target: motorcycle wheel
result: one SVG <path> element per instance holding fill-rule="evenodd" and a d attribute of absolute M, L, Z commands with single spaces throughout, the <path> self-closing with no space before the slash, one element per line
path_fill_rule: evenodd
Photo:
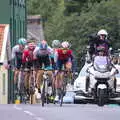
<path fill-rule="evenodd" d="M 99 89 L 98 100 L 98 106 L 104 106 L 105 102 L 105 98 L 104 95 L 106 94 L 104 89 Z"/>

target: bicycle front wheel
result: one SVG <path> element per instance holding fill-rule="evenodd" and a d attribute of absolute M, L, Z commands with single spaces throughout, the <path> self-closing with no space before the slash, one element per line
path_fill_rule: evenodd
<path fill-rule="evenodd" d="M 41 99 L 42 105 L 43 108 L 45 101 L 45 81 L 43 81 L 43 85 L 42 89 L 41 93 L 42 91 L 41 95 Z"/>

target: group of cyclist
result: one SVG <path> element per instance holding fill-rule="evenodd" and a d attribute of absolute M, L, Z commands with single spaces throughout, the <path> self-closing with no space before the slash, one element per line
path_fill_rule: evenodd
<path fill-rule="evenodd" d="M 48 70 L 48 73 L 51 80 L 52 86 L 55 90 L 55 100 L 57 101 L 59 100 L 58 91 L 60 90 L 62 83 L 62 78 L 56 77 L 61 74 L 60 71 L 64 69 L 66 69 L 72 71 L 73 71 L 72 65 L 73 63 L 73 54 L 71 48 L 70 50 L 70 46 L 69 42 L 65 41 L 61 42 L 60 40 L 53 40 L 52 45 L 52 47 L 49 46 L 46 40 L 43 40 L 41 41 L 37 44 L 35 40 L 36 39 L 27 40 L 24 38 L 20 38 L 18 41 L 17 45 L 15 45 L 12 49 L 12 58 L 9 62 L 13 69 L 14 67 L 14 84 L 17 88 L 18 81 L 17 80 L 19 73 L 21 69 L 28 70 L 33 69 L 34 73 L 35 81 L 35 86 L 38 90 L 40 94 L 41 92 L 42 77 L 43 75 L 44 69 Z M 30 72 L 25 72 L 24 82 L 25 84 L 25 88 L 28 94 L 29 94 L 30 86 Z"/>
<path fill-rule="evenodd" d="M 48 44 L 46 40 L 43 40 L 41 41 L 37 44 L 35 40 L 36 39 L 27 40 L 24 38 L 20 38 L 18 41 L 17 45 L 15 45 L 12 49 L 12 58 L 9 63 L 15 68 L 14 73 L 14 83 L 16 87 L 17 82 L 17 78 L 20 71 L 21 67 L 24 69 L 29 69 L 33 68 L 35 79 L 35 83 L 38 90 L 40 94 L 41 92 L 42 76 L 45 68 L 46 70 L 47 68 L 50 77 L 53 89 L 55 89 L 55 100 L 58 101 L 59 99 L 59 92 L 61 88 L 63 76 L 62 72 L 59 71 L 61 71 L 64 69 L 74 72 L 76 71 L 76 68 L 72 67 L 75 66 L 74 60 L 75 60 L 73 53 L 74 52 L 70 49 L 70 45 L 68 41 L 53 40 L 51 47 Z M 99 31 L 98 31 L 97 35 L 92 35 L 88 38 L 90 38 L 89 43 L 89 50 L 90 60 L 91 62 L 98 53 L 99 53 L 103 56 L 108 56 L 109 58 L 109 52 L 110 44 L 108 38 L 108 34 L 106 30 L 102 29 Z M 29 82 L 30 72 L 27 72 L 24 79 L 25 83 L 25 87 L 29 94 L 30 80 Z"/>

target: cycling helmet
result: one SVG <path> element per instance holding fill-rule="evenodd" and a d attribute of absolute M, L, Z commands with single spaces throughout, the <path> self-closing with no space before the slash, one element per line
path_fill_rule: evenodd
<path fill-rule="evenodd" d="M 21 38 L 18 40 L 18 44 L 22 45 L 26 45 L 27 42 L 25 38 Z"/>
<path fill-rule="evenodd" d="M 39 45 L 38 45 L 40 49 L 47 49 L 48 47 L 47 41 L 46 40 L 42 40 Z"/>
<path fill-rule="evenodd" d="M 52 47 L 55 48 L 59 48 L 60 46 L 60 41 L 58 40 L 53 40 L 52 43 Z"/>
<path fill-rule="evenodd" d="M 97 34 L 98 36 L 103 35 L 107 36 L 108 34 L 106 30 L 102 29 L 100 30 L 99 30 Z"/>
<path fill-rule="evenodd" d="M 29 43 L 28 42 L 28 47 L 30 50 L 34 50 L 35 48 L 35 43 L 33 42 Z"/>
<path fill-rule="evenodd" d="M 62 48 L 69 48 L 70 47 L 69 42 L 65 41 L 61 43 Z"/>

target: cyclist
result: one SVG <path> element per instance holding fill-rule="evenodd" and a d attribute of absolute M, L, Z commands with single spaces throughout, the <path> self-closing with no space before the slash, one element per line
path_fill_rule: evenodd
<path fill-rule="evenodd" d="M 53 52 L 52 48 L 49 47 L 46 40 L 42 40 L 38 45 L 38 47 L 37 45 L 34 51 L 34 59 L 38 59 L 37 60 L 38 65 L 37 66 L 36 65 L 37 69 L 42 69 L 44 68 L 49 70 L 51 65 L 50 56 L 50 54 L 54 53 Z M 37 86 L 37 87 L 39 90 L 39 92 L 41 92 L 40 88 L 43 74 L 44 70 L 38 70 L 37 72 L 36 82 Z M 48 71 L 48 73 L 50 77 L 51 80 L 52 78 L 52 71 Z"/>
<path fill-rule="evenodd" d="M 55 82 L 56 82 L 55 79 L 56 81 L 56 76 L 55 71 L 57 68 L 56 69 L 56 64 L 54 60 L 55 56 L 55 55 L 57 51 L 61 46 L 61 44 L 60 40 L 53 40 L 52 42 L 52 46 L 53 52 L 51 56 L 52 67 L 54 71 L 53 72 L 52 85 L 52 92 L 54 97 L 55 93 L 56 85 Z"/>
<path fill-rule="evenodd" d="M 53 69 L 56 69 L 56 64 L 54 60 L 54 57 L 57 51 L 61 46 L 61 42 L 58 40 L 53 40 L 52 43 L 53 53 L 51 57 L 52 65 Z"/>
<path fill-rule="evenodd" d="M 17 86 L 17 81 L 16 81 L 21 67 L 22 63 L 22 54 L 26 44 L 27 44 L 27 40 L 25 38 L 21 38 L 19 39 L 18 40 L 18 44 L 13 47 L 12 50 L 12 59 L 10 61 L 11 66 L 14 68 L 15 68 L 14 75 L 14 82 L 16 88 Z"/>
<path fill-rule="evenodd" d="M 57 68 L 58 77 L 56 79 L 56 87 L 55 85 L 56 89 L 56 94 L 55 101 L 58 101 L 59 99 L 59 94 L 61 87 L 63 78 L 63 74 L 59 72 L 61 71 L 63 67 L 68 70 L 71 70 L 72 68 L 72 60 L 73 58 L 72 51 L 73 50 L 69 49 L 70 45 L 67 41 L 65 41 L 61 43 L 61 48 L 59 48 L 55 54 L 55 60 Z"/>
<path fill-rule="evenodd" d="M 31 74 L 29 70 L 32 68 L 33 68 L 34 63 L 33 52 L 36 46 L 35 42 L 34 41 L 30 41 L 27 46 L 26 49 L 24 49 L 22 57 L 23 67 L 23 68 L 27 68 L 28 70 L 29 71 L 25 71 L 25 87 L 27 91 L 28 95 L 29 94 L 30 82 L 30 76 Z"/>

